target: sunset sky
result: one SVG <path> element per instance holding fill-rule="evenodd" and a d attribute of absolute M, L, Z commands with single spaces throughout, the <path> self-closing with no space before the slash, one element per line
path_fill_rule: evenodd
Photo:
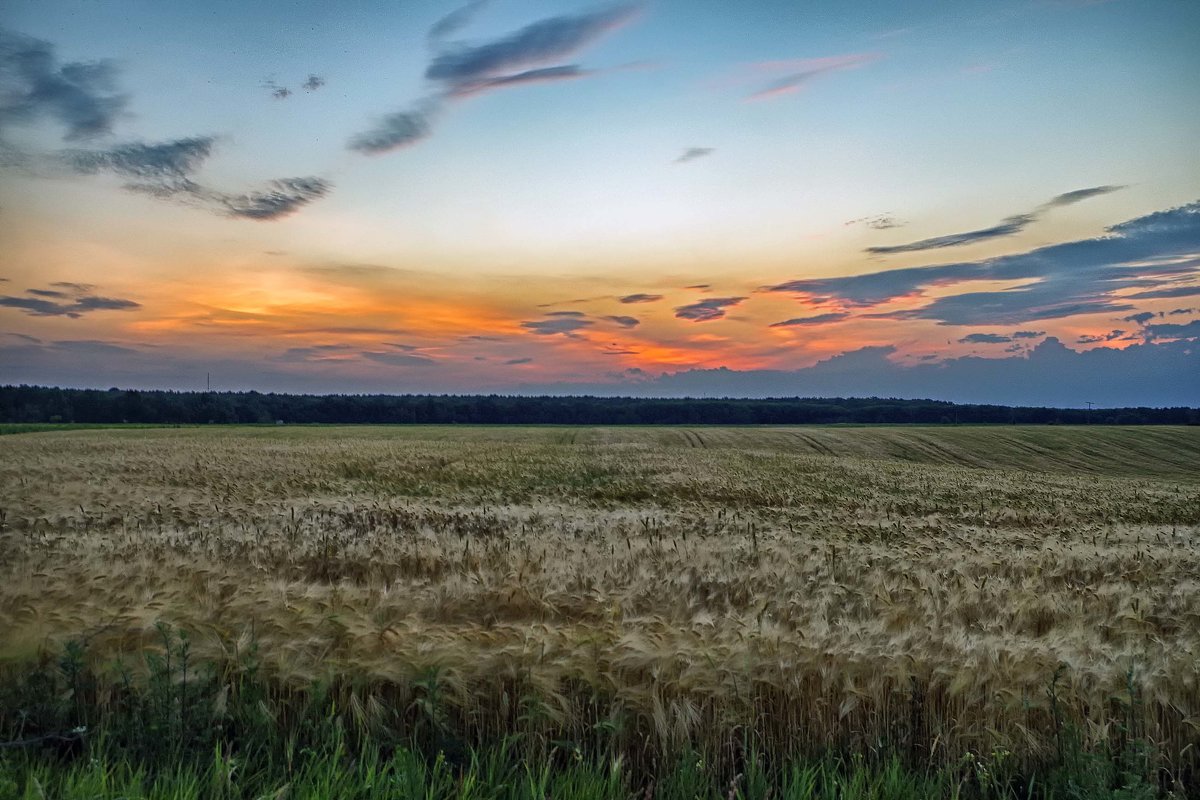
<path fill-rule="evenodd" d="M 820 2 L 672 0 L 614 5 L 521 0 L 261 3 L 7 0 L 0 9 L 0 384 L 196 389 L 244 389 L 327 392 L 490 392 L 732 396 L 857 394 L 1018 403 L 1200 405 L 1200 4 L 1189 0 L 992 0 L 988 2 Z"/>

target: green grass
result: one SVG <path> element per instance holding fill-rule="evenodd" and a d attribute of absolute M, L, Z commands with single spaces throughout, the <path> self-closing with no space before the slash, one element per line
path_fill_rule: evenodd
<path fill-rule="evenodd" d="M 177 428 L 181 425 L 144 423 L 0 423 L 0 435 L 77 431 L 116 429 L 132 429 Z"/>

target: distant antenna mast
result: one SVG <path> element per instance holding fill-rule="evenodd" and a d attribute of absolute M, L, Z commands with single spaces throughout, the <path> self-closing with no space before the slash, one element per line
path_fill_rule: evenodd
<path fill-rule="evenodd" d="M 211 373 L 206 373 L 206 391 L 211 392 Z"/>

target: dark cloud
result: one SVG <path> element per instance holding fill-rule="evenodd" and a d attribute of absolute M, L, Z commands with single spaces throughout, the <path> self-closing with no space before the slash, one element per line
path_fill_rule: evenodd
<path fill-rule="evenodd" d="M 226 210 L 227 215 L 231 217 L 265 221 L 276 220 L 294 213 L 301 208 L 328 194 L 332 185 L 322 179 L 313 177 L 279 179 L 271 181 L 266 189 L 239 195 L 222 194 L 216 199 Z"/>
<path fill-rule="evenodd" d="M 696 160 L 710 155 L 715 152 L 715 148 L 707 147 L 690 147 L 685 149 L 681 155 L 675 159 L 673 163 L 677 164 L 681 164 Z"/>
<path fill-rule="evenodd" d="M 1133 322 L 1139 325 L 1144 325 L 1156 315 L 1152 312 L 1140 312 L 1122 318 L 1122 321 L 1127 322 Z"/>
<path fill-rule="evenodd" d="M 1196 313 L 1197 309 L 1191 308 L 1177 308 L 1166 313 L 1169 315 L 1184 315 L 1189 314 Z"/>
<path fill-rule="evenodd" d="M 92 175 L 101 172 L 110 172 L 120 176 L 142 180 L 185 178 L 197 171 L 212 153 L 216 138 L 211 136 L 185 138 L 156 144 L 133 142 L 119 145 L 103 150 L 75 150 L 63 152 L 63 159 L 76 173 Z"/>
<path fill-rule="evenodd" d="M 684 289 L 692 290 L 707 291 L 711 289 L 711 284 L 692 284 L 694 285 L 685 286 Z"/>
<path fill-rule="evenodd" d="M 507 365 L 518 365 L 527 364 L 533 362 L 533 358 L 529 357 L 524 357 L 520 358 L 515 358 L 507 360 L 504 363 Z"/>
<path fill-rule="evenodd" d="M 663 295 L 655 294 L 636 293 L 634 294 L 626 295 L 618 298 L 619 302 L 623 304 L 650 303 L 658 301 L 663 299 Z"/>
<path fill-rule="evenodd" d="M 1012 339 L 1028 339 L 1037 338 L 1045 335 L 1046 331 L 1039 331 L 1023 330 L 1021 331 L 1017 331 L 1012 334 Z"/>
<path fill-rule="evenodd" d="M 1148 339 L 1176 339 L 1190 341 L 1200 339 L 1200 320 L 1193 320 L 1187 323 L 1177 324 L 1172 323 L 1149 325 L 1144 329 L 1145 334 Z"/>
<path fill-rule="evenodd" d="M 585 319 L 577 312 L 560 312 L 556 314 L 551 314 L 549 319 L 520 322 L 521 326 L 532 333 L 540 336 L 563 335 L 569 338 L 579 338 L 577 331 L 589 327 L 595 324 L 590 320 Z"/>
<path fill-rule="evenodd" d="M 325 86 L 326 80 L 321 76 L 314 74 L 310 74 L 306 80 L 302 85 L 303 89 L 309 92 L 315 91 Z"/>
<path fill-rule="evenodd" d="M 546 312 L 546 316 L 559 317 L 582 318 L 587 315 L 583 312 L 570 310 L 568 311 L 558 311 Z"/>
<path fill-rule="evenodd" d="M 35 316 L 62 316 L 70 318 L 78 318 L 88 313 L 109 310 L 133 310 L 141 307 L 139 303 L 127 299 L 106 297 L 88 294 L 94 287 L 89 285 L 60 282 L 52 284 L 57 289 L 27 289 L 25 297 L 13 296 L 0 296 L 0 307 L 14 308 Z"/>
<path fill-rule="evenodd" d="M 713 321 L 725 317 L 727 308 L 737 305 L 747 298 L 744 297 L 725 297 L 721 298 L 710 298 L 675 308 L 675 318 L 686 319 L 695 322 Z"/>
<path fill-rule="evenodd" d="M 349 144 L 350 149 L 369 155 L 377 155 L 415 144 L 431 135 L 433 119 L 438 109 L 438 104 L 426 101 L 410 110 L 395 112 L 382 117 L 373 128 L 352 138 Z"/>
<path fill-rule="evenodd" d="M 115 89 L 116 68 L 108 61 L 59 63 L 52 45 L 43 41 L 0 29 L 0 131 L 5 124 L 30 122 L 45 118 L 54 119 L 65 127 L 65 138 L 72 141 L 88 139 L 108 134 L 129 100 Z"/>
<path fill-rule="evenodd" d="M 815 326 L 832 323 L 845 319 L 849 317 L 849 313 L 843 312 L 832 312 L 813 316 L 796 318 L 773 323 L 769 327 L 775 328 L 805 326 Z"/>
<path fill-rule="evenodd" d="M 1007 336 L 988 333 L 971 333 L 957 341 L 961 344 L 991 344 L 1008 343 L 1012 342 L 1012 338 Z"/>
<path fill-rule="evenodd" d="M 502 39 L 476 46 L 457 46 L 440 53 L 433 58 L 426 70 L 425 77 L 450 87 L 496 78 L 572 54 L 589 44 L 597 38 L 630 20 L 638 10 L 636 5 L 624 5 L 580 15 L 552 17 L 533 23 Z"/>
<path fill-rule="evenodd" d="M 1123 186 L 1099 186 L 1067 192 L 1056 196 L 1033 211 L 1008 217 L 996 225 L 981 229 L 929 238 L 899 245 L 868 247 L 866 252 L 877 255 L 922 251 L 961 246 L 1014 235 L 1020 232 L 1039 219 L 1043 214 L 1051 209 L 1070 205 L 1097 196 L 1120 190 Z"/>
<path fill-rule="evenodd" d="M 631 316 L 609 315 L 602 318 L 614 323 L 624 328 L 630 328 L 635 327 L 640 324 L 640 320 Z"/>
<path fill-rule="evenodd" d="M 1168 287 L 1199 272 L 1190 255 L 1200 250 L 1200 202 L 1165 211 L 1158 212 L 1110 227 L 1106 236 L 1052 245 L 1027 252 L 977 261 L 890 270 L 853 276 L 797 280 L 766 287 L 763 291 L 792 293 L 817 301 L 835 301 L 851 307 L 870 307 L 901 298 L 920 296 L 929 289 L 953 286 L 968 281 L 1025 281 L 1024 285 L 1002 290 L 941 296 L 916 309 L 861 315 L 866 318 L 928 319 L 951 325 L 1005 325 L 1091 313 L 1133 311 L 1129 298 L 1114 293 L 1134 287 Z"/>

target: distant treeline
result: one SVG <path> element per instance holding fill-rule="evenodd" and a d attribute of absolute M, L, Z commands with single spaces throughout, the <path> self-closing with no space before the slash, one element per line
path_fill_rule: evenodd
<path fill-rule="evenodd" d="M 670 399 L 592 397 L 588 396 L 410 395 L 319 395 L 246 392 L 200 392 L 68 389 L 31 386 L 0 386 L 0 423 L 155 423 L 178 424 L 231 423 L 446 424 L 651 424 L 828 424 L 845 423 L 1008 424 L 1200 424 L 1200 408 L 1162 408 L 1073 409 L 956 404 L 944 401 L 867 398 Z"/>

